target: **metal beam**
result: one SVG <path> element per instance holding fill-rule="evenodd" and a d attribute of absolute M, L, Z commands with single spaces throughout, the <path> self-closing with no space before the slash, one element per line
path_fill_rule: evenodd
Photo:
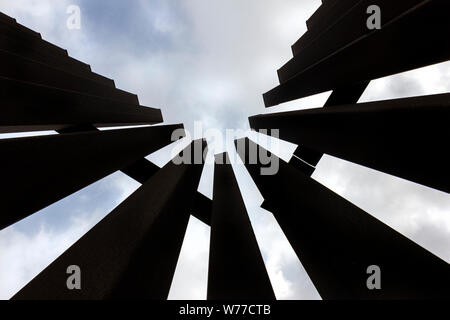
<path fill-rule="evenodd" d="M 207 296 L 208 300 L 232 300 L 251 299 L 275 300 L 275 296 L 255 237 L 240 191 L 231 166 L 227 160 L 227 153 L 216 155 L 216 162 L 214 170 L 214 184 L 211 226 L 210 252 L 208 278 L 208 291 Z"/>
<path fill-rule="evenodd" d="M 134 163 L 120 170 L 124 173 L 138 182 L 142 184 L 144 183 L 158 171 L 160 168 L 145 158 L 142 158 Z M 191 214 L 195 217 L 209 226 L 211 218 L 211 211 L 212 201 L 197 191 L 194 197 L 194 203 L 193 210 Z M 98 131 L 98 129 L 93 126 L 89 125 L 79 126 L 71 127 L 56 131 L 59 133 L 69 133 L 87 131 Z"/>
<path fill-rule="evenodd" d="M 116 171 L 128 167 L 152 152 L 172 142 L 171 137 L 173 130 L 183 128 L 182 124 L 162 126 L 104 131 L 87 132 L 0 140 L 0 149 L 3 155 L 0 160 L 0 168 L 2 180 L 0 191 L 2 198 L 0 205 L 0 229 L 4 228 Z"/>
<path fill-rule="evenodd" d="M 326 3 L 322 3 L 321 5 L 306 22 L 308 30 L 312 30 L 317 29 L 321 30 L 327 27 L 332 24 L 338 18 L 344 14 L 348 9 L 360 0 L 333 0 Z"/>
<path fill-rule="evenodd" d="M 380 30 L 364 36 L 316 63 L 277 87 L 264 94 L 264 99 L 266 107 L 272 106 L 285 102 L 311 95 L 331 90 L 343 84 L 375 79 L 429 65 L 450 60 L 450 42 L 442 40 L 442 35 L 450 30 L 450 23 L 446 16 L 450 10 L 450 3 L 446 0 L 427 1 L 411 10 L 401 18 L 387 24 Z"/>
<path fill-rule="evenodd" d="M 159 170 L 159 167 L 151 162 L 145 158 L 141 158 L 132 164 L 126 167 L 121 169 L 122 172 L 132 178 L 138 182 L 142 184 L 144 183 Z M 95 127 L 86 123 L 86 125 L 68 127 L 63 129 L 57 130 L 57 132 L 61 134 L 72 133 L 76 133 L 92 131 L 100 131 Z"/>
<path fill-rule="evenodd" d="M 152 108 L 139 107 L 135 105 L 123 103 L 113 100 L 75 92 L 8 79 L 0 77 L 0 100 L 2 104 L 0 111 L 0 132 L 11 132 L 45 130 L 58 130 L 70 126 L 89 124 L 99 127 L 122 125 L 154 124 L 162 121 L 161 110 Z"/>
<path fill-rule="evenodd" d="M 211 224 L 212 200 L 208 198 L 202 194 L 197 191 L 194 197 L 194 205 L 193 210 L 191 214 L 198 219 L 210 227 Z"/>
<path fill-rule="evenodd" d="M 333 91 L 325 103 L 324 108 L 334 107 L 336 106 L 348 104 L 353 104 L 357 103 L 360 98 L 369 84 L 369 81 L 365 81 L 363 82 L 357 83 L 338 88 Z M 314 167 L 318 164 L 323 155 L 323 153 L 316 151 L 302 145 L 300 145 L 295 151 L 294 155 L 298 157 L 310 165 Z M 312 169 L 310 176 L 314 171 Z M 308 171 L 304 171 L 305 174 Z"/>
<path fill-rule="evenodd" d="M 193 198 L 199 182 L 203 164 L 175 164 L 171 161 L 131 195 L 29 283 L 11 299 L 163 299 L 167 298 L 189 218 L 189 212 L 192 208 Z M 78 265 L 81 270 L 81 290 L 69 290 L 66 285 L 67 269 L 71 265 Z M 196 148 L 206 148 L 206 142 L 198 140 L 193 142 Z"/>
<path fill-rule="evenodd" d="M 302 66 L 310 66 L 314 63 L 333 53 L 354 41 L 370 33 L 378 32 L 378 29 L 372 30 L 367 27 L 367 20 L 369 16 L 367 9 L 374 4 L 371 0 L 349 0 L 346 4 L 342 5 L 343 0 L 339 0 L 337 7 L 342 10 L 347 5 L 346 12 L 337 10 L 331 11 L 335 16 L 334 20 L 323 19 L 321 27 L 308 30 L 292 47 L 293 55 L 299 57 L 294 57 L 279 70 L 280 82 L 283 82 L 302 70 Z M 386 0 L 378 0 L 376 4 L 382 9 L 381 23 L 381 28 L 395 19 L 399 18 L 403 14 L 415 6 L 425 1 L 423 0 L 398 0 L 394 1 Z M 339 17 L 335 14 L 341 14 Z"/>
<path fill-rule="evenodd" d="M 159 167 L 143 157 L 132 164 L 122 169 L 121 171 L 130 177 L 134 179 L 140 183 L 143 184 L 155 174 L 159 169 Z"/>
<path fill-rule="evenodd" d="M 17 23 L 16 19 L 12 18 L 5 14 L 0 12 L 0 25 L 4 25 L 9 27 L 13 30 L 17 30 L 29 36 L 41 39 L 41 37 L 40 33 L 38 33 L 18 23 Z"/>
<path fill-rule="evenodd" d="M 49 55 L 56 56 L 67 56 L 67 50 L 61 48 L 47 41 L 42 39 L 40 33 L 35 32 L 17 23 L 13 24 L 10 24 L 0 21 L 0 34 L 8 34 L 12 36 L 17 38 L 26 43 L 35 44 L 39 43 L 41 45 L 46 49 Z"/>
<path fill-rule="evenodd" d="M 25 58 L 0 49 L 0 77 L 22 81 L 40 85 L 92 95 L 132 105 L 138 106 L 139 102 L 137 96 L 128 92 L 98 83 L 97 81 L 88 79 L 57 68 L 52 65 L 48 65 Z"/>
<path fill-rule="evenodd" d="M 331 108 L 305 110 L 254 116 L 249 119 L 251 127 L 255 129 L 279 129 L 280 138 L 309 148 L 324 153 L 356 163 L 446 192 L 450 192 L 449 171 L 450 156 L 445 150 L 450 138 L 450 132 L 448 128 L 448 119 L 450 119 L 450 94 L 437 95 L 391 100 L 342 106 Z"/>
<path fill-rule="evenodd" d="M 445 262 L 362 210 L 280 159 L 278 172 L 274 175 L 260 175 L 261 164 L 249 164 L 248 157 L 249 149 L 261 148 L 247 138 L 237 142 L 238 152 L 265 200 L 263 207 L 271 210 L 321 296 L 325 299 L 440 299 L 450 298 L 450 265 Z M 367 285 L 367 280 L 371 274 L 367 274 L 368 267 L 374 265 L 381 268 L 381 289 L 370 290 Z"/>
<path fill-rule="evenodd" d="M 303 49 L 308 46 L 321 34 L 325 32 L 332 27 L 338 18 L 335 16 L 333 20 L 328 19 L 323 16 L 330 14 L 330 12 L 333 16 L 335 11 L 329 9 L 333 9 L 335 4 L 343 1 L 341 0 L 333 0 L 332 3 L 322 4 L 313 14 L 306 22 L 307 28 L 308 29 L 291 47 L 292 52 L 294 56 L 298 54 Z M 314 22 L 322 21 L 322 25 L 316 28 L 317 24 L 313 26 Z M 339 14 L 343 14 L 340 11 Z M 337 10 L 341 11 L 340 9 Z"/>
<path fill-rule="evenodd" d="M 55 56 L 49 55 L 45 48 L 40 45 L 38 41 L 33 43 L 25 42 L 18 39 L 8 33 L 0 33 L 0 49 L 37 61 L 60 68 L 73 73 L 87 75 L 95 73 L 91 72 L 90 66 L 69 56 Z M 99 81 L 103 81 L 103 84 L 114 87 L 114 83 L 111 79 L 95 74 Z"/>

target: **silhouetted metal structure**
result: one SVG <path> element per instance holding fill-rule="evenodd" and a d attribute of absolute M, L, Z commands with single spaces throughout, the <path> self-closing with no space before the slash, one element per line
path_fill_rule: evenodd
<path fill-rule="evenodd" d="M 227 153 L 216 155 L 216 162 L 214 172 L 214 185 L 211 224 L 210 259 L 208 277 L 208 299 L 216 300 L 233 299 L 261 299 L 266 300 L 275 299 L 271 284 L 249 220 L 245 206 L 227 154 Z"/>
<path fill-rule="evenodd" d="M 450 44 L 441 37 L 450 34 L 448 15 L 450 3 L 444 0 L 401 0 L 397 1 L 326 0 L 307 22 L 308 30 L 292 47 L 294 57 L 278 70 L 280 85 L 263 95 L 266 107 L 332 90 L 330 97 L 323 108 L 258 115 L 248 118 L 252 129 L 278 129 L 280 138 L 299 145 L 290 164 L 281 161 L 279 172 L 273 176 L 260 176 L 261 163 L 246 166 L 265 199 L 262 206 L 273 213 L 322 297 L 326 299 L 364 299 L 449 298 L 450 269 L 448 264 L 401 235 L 309 177 L 324 153 L 446 192 L 450 192 L 449 154 L 443 150 L 450 140 L 448 125 L 450 117 L 450 94 L 444 94 L 365 103 L 357 103 L 371 80 L 445 61 L 450 60 Z M 382 290 L 369 290 L 363 280 L 367 278 L 366 267 L 376 264 L 382 269 Z M 367 26 L 367 8 L 374 4 L 381 8 L 382 29 L 370 30 Z M 244 159 L 246 148 L 253 142 L 241 140 L 239 153 Z"/>
<path fill-rule="evenodd" d="M 321 296 L 327 299 L 428 299 L 448 296 L 448 286 L 450 282 L 449 267 L 447 263 L 416 244 L 308 176 L 300 170 L 280 159 L 279 169 L 277 175 L 261 175 L 260 170 L 263 165 L 259 162 L 252 165 L 248 158 L 250 148 L 264 149 L 248 139 L 236 141 L 238 152 L 265 200 L 262 206 L 273 214 Z M 366 283 L 368 277 L 367 268 L 373 265 L 380 266 L 382 273 L 382 290 L 369 290 Z"/>
<path fill-rule="evenodd" d="M 191 211 L 194 210 L 194 194 L 198 185 L 203 165 L 180 164 L 169 163 L 159 170 L 129 197 L 87 233 L 26 286 L 13 297 L 17 299 L 128 299 L 135 298 L 166 299 L 168 294 Z M 68 266 L 76 263 L 82 271 L 83 286 L 81 290 L 68 290 L 66 284 L 57 275 L 64 275 Z M 206 144 L 200 140 L 196 140 L 188 148 L 205 148 Z"/>
<path fill-rule="evenodd" d="M 231 165 L 227 164 L 228 154 L 216 155 L 213 201 L 196 192 L 204 162 L 177 165 L 172 161 L 161 169 L 145 159 L 146 155 L 170 144 L 172 130 L 180 129 L 183 125 L 164 125 L 127 129 L 100 131 L 99 127 L 152 124 L 163 122 L 161 110 L 140 106 L 136 95 L 117 89 L 112 80 L 92 72 L 88 65 L 68 56 L 66 51 L 41 39 L 39 34 L 21 25 L 6 15 L 0 14 L 0 133 L 44 130 L 56 130 L 56 135 L 0 140 L 0 167 L 2 180 L 0 210 L 0 229 L 4 228 L 120 169 L 143 185 L 15 295 L 13 299 L 121 299 L 134 298 L 167 299 L 190 213 L 211 227 L 211 235 L 207 299 L 253 299 L 274 300 L 275 296 Z M 358 102 L 371 80 L 450 59 L 450 44 L 442 37 L 450 33 L 450 3 L 446 0 L 380 0 L 376 3 L 382 10 L 382 29 L 367 29 L 367 7 L 375 3 L 367 0 L 323 0 L 321 6 L 307 22 L 308 30 L 292 47 L 294 57 L 278 71 L 280 85 L 263 95 L 267 107 L 315 94 L 333 90 L 324 108 L 252 116 L 249 120 L 252 129 L 279 129 L 280 138 L 300 145 L 289 163 L 280 160 L 279 171 L 273 175 L 260 175 L 264 163 L 247 161 L 251 150 L 266 151 L 248 139 L 237 140 L 237 151 L 265 199 L 262 207 L 272 212 L 323 299 L 383 299 L 450 298 L 450 269 L 448 264 L 311 178 L 323 154 L 328 154 L 446 192 L 450 191 L 449 155 L 443 151 L 449 142 L 450 95 L 446 94 L 362 103 Z M 82 273 L 82 290 L 69 290 L 66 285 L 66 268 L 74 264 L 80 266 Z M 382 289 L 370 290 L 367 286 L 367 267 L 378 265 L 382 272 Z M 204 140 L 195 140 L 184 152 L 195 158 L 193 149 L 204 152 L 207 147 Z"/>
<path fill-rule="evenodd" d="M 211 201 L 196 191 L 204 163 L 175 165 L 172 161 L 161 169 L 144 158 L 149 154 L 171 143 L 174 130 L 183 129 L 183 125 L 163 125 L 101 131 L 96 128 L 104 127 L 155 124 L 163 122 L 161 110 L 140 106 L 136 95 L 115 88 L 114 81 L 92 72 L 88 65 L 68 56 L 66 51 L 41 39 L 39 34 L 17 23 L 13 18 L 0 13 L 0 133 L 54 130 L 59 134 L 43 136 L 0 139 L 2 179 L 0 209 L 0 230 L 22 219 L 116 171 L 120 170 L 143 185 L 14 296 L 14 299 L 89 299 L 140 298 L 163 299 L 167 297 L 190 214 L 209 224 L 211 213 Z M 64 280 L 68 265 L 78 264 L 83 272 L 83 290 L 68 290 Z M 206 141 L 196 140 L 182 152 L 190 153 L 197 149 L 206 153 Z"/>

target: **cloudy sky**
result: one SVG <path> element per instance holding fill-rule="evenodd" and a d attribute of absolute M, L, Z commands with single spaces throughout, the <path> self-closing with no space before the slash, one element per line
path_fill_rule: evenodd
<path fill-rule="evenodd" d="M 325 93 L 268 109 L 263 106 L 262 94 L 277 85 L 277 69 L 291 57 L 290 45 L 306 31 L 305 20 L 320 6 L 320 0 L 213 0 L 185 0 L 181 1 L 149 0 L 124 1 L 116 0 L 0 0 L 0 10 L 32 29 L 41 33 L 43 38 L 68 50 L 70 55 L 91 65 L 93 71 L 114 79 L 117 87 L 138 94 L 141 105 L 161 108 L 166 123 L 184 123 L 188 130 L 193 131 L 195 121 L 200 121 L 204 129 L 248 129 L 248 115 L 322 106 L 330 93 Z M 8 299 L 140 185 L 119 171 L 0 232 L 0 298 Z M 325 155 L 312 177 L 448 262 L 450 258 L 450 198 L 447 194 Z M 235 164 L 235 170 L 277 299 L 321 299 L 270 212 L 259 208 L 262 198 L 243 167 Z M 206 295 L 209 236 L 209 227 L 191 217 L 169 297 L 173 299 L 204 299 Z M 433 66 L 373 81 L 360 100 L 367 101 L 446 92 L 450 91 L 450 63 Z M 81 7 L 81 30 L 69 30 L 66 26 L 68 6 L 73 4 Z M 210 198 L 212 194 L 212 171 L 210 166 L 205 168 L 199 190 Z M 147 158 L 162 166 L 170 156 L 171 146 Z M 282 156 L 288 160 L 296 145 L 283 145 Z"/>

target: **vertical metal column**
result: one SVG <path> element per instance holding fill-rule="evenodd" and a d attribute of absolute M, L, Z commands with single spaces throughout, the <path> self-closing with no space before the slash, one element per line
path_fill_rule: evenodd
<path fill-rule="evenodd" d="M 275 299 L 271 284 L 249 219 L 232 167 L 227 160 L 227 154 L 216 155 L 216 162 L 214 170 L 214 184 L 211 226 L 211 236 L 208 281 L 208 300 L 225 299 Z"/>

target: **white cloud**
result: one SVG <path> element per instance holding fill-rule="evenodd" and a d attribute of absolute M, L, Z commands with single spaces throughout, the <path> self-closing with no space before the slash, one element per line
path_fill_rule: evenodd
<path fill-rule="evenodd" d="M 16 230 L 14 226 L 3 230 L 0 234 L 0 299 L 8 299 L 38 274 L 42 270 L 67 249 L 96 223 L 102 215 L 101 212 L 91 212 L 80 216 L 71 218 L 70 227 L 62 232 L 51 228 L 45 225 L 41 225 L 39 231 L 34 234 L 29 234 Z"/>

